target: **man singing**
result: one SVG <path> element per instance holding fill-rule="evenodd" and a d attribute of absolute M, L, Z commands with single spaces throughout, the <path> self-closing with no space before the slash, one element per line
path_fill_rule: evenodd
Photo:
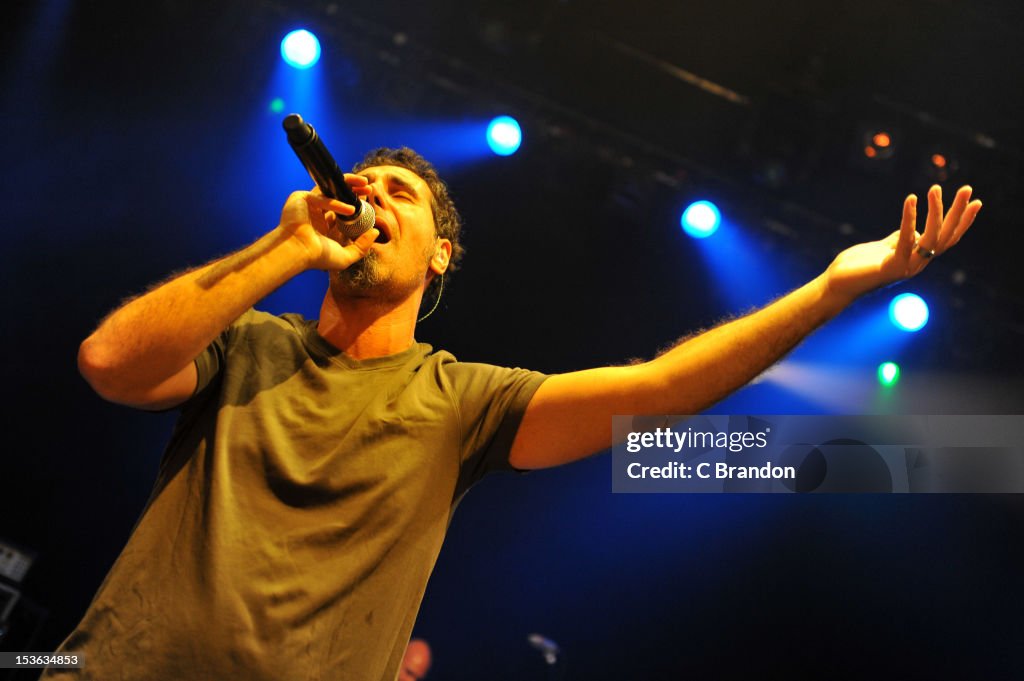
<path fill-rule="evenodd" d="M 395 680 L 420 602 L 454 508 L 466 490 L 490 470 L 535 469 L 571 462 L 611 446 L 612 414 L 696 414 L 746 384 L 860 295 L 917 273 L 960 240 L 982 208 L 967 186 L 959 190 L 945 215 L 939 186 L 930 188 L 924 234 L 916 233 L 916 196 L 905 199 L 900 229 L 881 241 L 856 245 L 838 255 L 820 276 L 758 311 L 686 340 L 649 362 L 552 375 L 463 362 L 414 339 L 424 293 L 437 295 L 462 254 L 459 218 L 445 186 L 429 163 L 409 149 L 379 149 L 369 154 L 345 180 L 376 211 L 376 227 L 350 241 L 337 223 L 354 208 L 314 192 L 295 192 L 286 200 L 279 224 L 247 248 L 165 282 L 112 312 L 81 345 L 78 362 L 84 377 L 105 400 L 149 410 L 180 408 L 180 416 L 162 460 L 154 490 L 125 548 L 62 651 L 85 653 L 82 670 L 48 670 L 43 677 L 113 680 Z M 311 268 L 329 271 L 329 283 L 318 321 L 254 311 L 252 306 L 294 276 Z"/>

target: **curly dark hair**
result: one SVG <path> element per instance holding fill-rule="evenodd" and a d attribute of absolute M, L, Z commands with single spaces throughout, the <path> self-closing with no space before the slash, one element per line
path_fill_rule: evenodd
<path fill-rule="evenodd" d="M 462 222 L 459 214 L 449 193 L 446 183 L 441 179 L 433 165 L 417 152 L 407 147 L 396 148 L 381 147 L 368 152 L 363 159 L 354 166 L 352 172 L 357 173 L 368 167 L 390 165 L 404 168 L 413 172 L 426 182 L 431 191 L 431 208 L 437 234 L 451 241 L 452 250 L 446 275 L 450 281 L 452 271 L 456 271 L 465 251 L 460 241 Z M 424 301 L 436 294 L 442 278 L 434 276 L 424 297 Z"/>

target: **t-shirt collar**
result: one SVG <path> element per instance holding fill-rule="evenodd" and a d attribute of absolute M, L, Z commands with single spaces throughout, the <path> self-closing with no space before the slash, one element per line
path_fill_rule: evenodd
<path fill-rule="evenodd" d="M 425 356 L 433 350 L 429 344 L 414 341 L 410 347 L 398 353 L 385 356 L 369 358 L 360 360 L 352 357 L 343 351 L 337 348 L 318 333 L 318 320 L 308 320 L 302 330 L 305 343 L 310 350 L 326 359 L 351 369 L 373 369 L 384 368 L 402 365 L 416 356 Z"/>

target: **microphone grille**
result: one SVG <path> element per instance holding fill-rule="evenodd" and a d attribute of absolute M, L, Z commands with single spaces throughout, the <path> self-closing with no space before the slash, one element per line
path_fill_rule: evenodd
<path fill-rule="evenodd" d="M 342 232 L 349 238 L 354 240 L 375 225 L 375 214 L 371 205 L 365 201 L 360 201 L 361 208 L 355 220 L 345 221 L 339 219 L 338 223 Z"/>

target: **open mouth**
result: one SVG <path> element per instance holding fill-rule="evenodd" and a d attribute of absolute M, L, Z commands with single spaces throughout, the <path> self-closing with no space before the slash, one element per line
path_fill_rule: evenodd
<path fill-rule="evenodd" d="M 379 222 L 378 221 L 374 226 L 380 231 L 374 243 L 379 243 L 381 244 L 388 243 L 391 239 L 389 231 L 386 226 Z"/>

